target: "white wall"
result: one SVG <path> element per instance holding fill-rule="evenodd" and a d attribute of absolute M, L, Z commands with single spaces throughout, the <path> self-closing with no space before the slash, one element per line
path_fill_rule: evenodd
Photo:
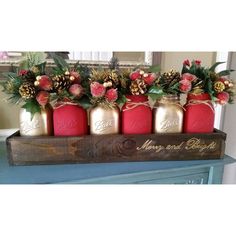
<path fill-rule="evenodd" d="M 233 157 L 234 158 L 236 158 L 236 126 L 235 122 L 236 114 L 236 103 L 234 104 L 225 106 L 225 111 L 223 123 L 223 131 L 227 134 L 226 145 L 226 154 Z M 235 184 L 236 182 L 236 164 L 230 164 L 232 165 L 228 165 L 225 167 L 224 174 L 223 183 L 230 184 Z M 236 69 L 236 52 L 235 52 L 231 54 L 232 56 L 230 62 L 230 68 L 232 69 Z M 234 80 L 236 83 L 236 72 L 231 73 L 231 79 L 235 78 Z"/>
<path fill-rule="evenodd" d="M 216 52 L 163 52 L 162 54 L 162 58 L 161 67 L 162 71 L 167 71 L 171 69 L 177 70 L 181 70 L 183 61 L 187 59 L 191 60 L 190 61 L 198 59 L 202 61 L 202 65 L 206 66 L 207 67 L 212 65 L 216 60 Z"/>
<path fill-rule="evenodd" d="M 5 100 L 6 99 L 6 95 L 1 91 L 2 87 L 0 89 L 0 129 L 18 128 L 19 126 L 19 118 L 18 120 L 20 106 L 15 105 L 7 103 Z"/>

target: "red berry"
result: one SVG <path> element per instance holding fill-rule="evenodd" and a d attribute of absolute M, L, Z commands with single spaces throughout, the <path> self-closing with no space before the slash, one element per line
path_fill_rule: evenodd
<path fill-rule="evenodd" d="M 22 76 L 26 75 L 28 71 L 23 69 L 19 71 L 19 75 Z"/>
<path fill-rule="evenodd" d="M 217 101 L 219 104 L 224 105 L 227 103 L 228 103 L 229 99 L 229 94 L 226 92 L 222 92 L 218 94 L 216 95 L 218 96 L 216 96 L 218 100 Z"/>
<path fill-rule="evenodd" d="M 135 71 L 130 74 L 130 78 L 131 80 L 135 80 L 141 78 L 140 72 L 139 71 Z"/>
<path fill-rule="evenodd" d="M 199 66 L 200 66 L 201 62 L 200 60 L 195 60 L 195 64 Z"/>
<path fill-rule="evenodd" d="M 144 77 L 144 82 L 148 85 L 152 85 L 156 78 L 156 75 L 153 73 L 152 73 L 148 74 L 148 75 Z"/>
<path fill-rule="evenodd" d="M 48 92 L 44 91 L 40 91 L 37 95 L 36 98 L 37 102 L 42 106 L 45 106 L 49 101 L 50 94 Z"/>
<path fill-rule="evenodd" d="M 39 76 L 36 78 L 38 82 L 38 87 L 43 90 L 50 91 L 52 89 L 53 85 L 52 80 L 46 75 L 41 75 L 43 76 Z"/>
<path fill-rule="evenodd" d="M 79 84 L 81 81 L 80 74 L 79 73 L 75 71 L 71 71 L 70 74 L 70 78 L 74 78 L 75 79 L 71 80 L 73 84 Z"/>
<path fill-rule="evenodd" d="M 187 58 L 185 61 L 184 59 L 183 65 L 188 66 L 190 66 L 190 62 Z"/>

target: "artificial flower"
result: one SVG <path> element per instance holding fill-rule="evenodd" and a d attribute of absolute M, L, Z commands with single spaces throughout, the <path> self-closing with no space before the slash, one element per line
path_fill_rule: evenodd
<path fill-rule="evenodd" d="M 105 95 L 106 89 L 103 85 L 97 82 L 92 82 L 94 83 L 91 83 L 90 87 L 91 93 L 93 97 L 103 97 Z"/>
<path fill-rule="evenodd" d="M 107 101 L 110 102 L 115 102 L 118 98 L 118 94 L 117 89 L 116 89 L 110 88 L 112 89 L 108 89 L 105 95 Z"/>
<path fill-rule="evenodd" d="M 185 79 L 180 81 L 179 82 L 179 90 L 184 93 L 186 93 L 190 91 L 192 87 L 191 82 L 189 80 Z"/>
<path fill-rule="evenodd" d="M 191 82 L 197 79 L 198 78 L 194 75 L 189 73 L 184 73 L 182 76 L 182 80 L 187 80 Z"/>
<path fill-rule="evenodd" d="M 70 86 L 69 90 L 70 94 L 71 94 L 76 97 L 79 98 L 83 95 L 83 90 L 84 90 L 82 86 L 79 84 L 74 84 Z"/>

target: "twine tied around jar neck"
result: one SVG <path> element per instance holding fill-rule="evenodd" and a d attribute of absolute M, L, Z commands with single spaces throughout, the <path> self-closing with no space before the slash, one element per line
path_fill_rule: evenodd
<path fill-rule="evenodd" d="M 214 107 L 211 100 L 200 100 L 192 99 L 188 101 L 186 105 L 186 106 L 193 105 L 199 105 L 204 104 L 208 106 L 213 112 L 214 114 L 215 112 Z"/>
<path fill-rule="evenodd" d="M 139 106 L 143 106 L 150 107 L 149 102 L 148 101 L 142 102 L 137 102 L 127 101 L 126 103 L 126 107 L 123 111 L 131 110 Z"/>
<path fill-rule="evenodd" d="M 54 109 L 58 109 L 66 105 L 72 105 L 77 106 L 78 104 L 73 102 L 67 101 L 59 101 L 61 102 L 57 102 L 53 107 Z"/>

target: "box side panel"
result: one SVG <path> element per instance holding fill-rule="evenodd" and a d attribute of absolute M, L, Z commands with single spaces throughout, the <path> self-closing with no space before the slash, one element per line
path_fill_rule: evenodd
<path fill-rule="evenodd" d="M 12 136 L 7 139 L 8 144 L 9 160 L 11 164 L 19 165 L 36 164 L 78 163 L 120 162 L 127 161 L 182 160 L 218 159 L 223 157 L 225 144 L 223 138 L 218 134 L 213 133 L 211 134 L 179 134 L 157 135 L 153 134 L 149 135 L 103 135 L 99 136 L 89 135 L 81 137 L 33 137 L 35 138 L 16 137 Z"/>

